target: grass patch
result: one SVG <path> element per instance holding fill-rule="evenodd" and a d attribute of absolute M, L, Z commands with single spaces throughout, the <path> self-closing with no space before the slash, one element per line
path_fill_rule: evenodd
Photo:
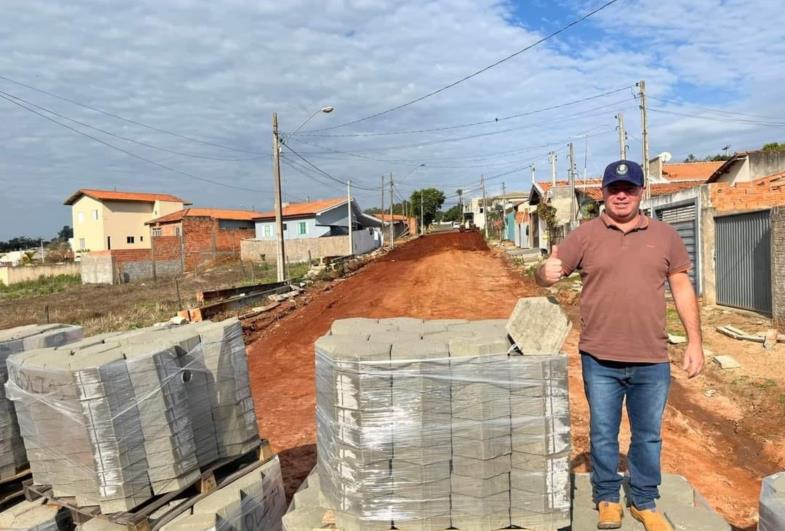
<path fill-rule="evenodd" d="M 9 286 L 0 283 L 0 300 L 13 300 L 30 297 L 57 293 L 66 290 L 69 286 L 81 285 L 81 279 L 80 275 L 60 275 L 52 277 L 41 277 L 37 280 L 27 281 L 13 284 Z"/>

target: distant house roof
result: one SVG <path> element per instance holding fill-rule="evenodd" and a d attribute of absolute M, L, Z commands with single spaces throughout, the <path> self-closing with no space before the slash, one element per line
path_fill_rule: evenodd
<path fill-rule="evenodd" d="M 347 199 L 345 198 L 333 198 L 301 203 L 292 203 L 286 206 L 282 210 L 282 218 L 287 219 L 314 216 L 340 205 L 346 203 Z M 275 219 L 275 211 L 267 211 L 258 214 L 254 219 L 260 221 Z"/>
<path fill-rule="evenodd" d="M 157 201 L 176 202 L 189 204 L 182 199 L 172 195 L 151 193 L 131 192 L 108 190 L 86 189 L 81 189 L 68 197 L 64 203 L 66 205 L 72 205 L 83 196 L 87 196 L 100 201 L 127 201 L 148 202 L 152 203 Z"/>
<path fill-rule="evenodd" d="M 703 181 L 691 181 L 664 183 L 651 183 L 651 196 L 653 197 L 670 194 L 684 190 L 696 187 L 701 185 Z M 578 190 L 593 200 L 603 202 L 602 188 L 600 187 L 588 187 L 584 189 L 580 189 Z"/>
<path fill-rule="evenodd" d="M 396 221 L 407 221 L 411 218 L 401 215 L 397 214 L 392 215 L 388 214 L 377 213 L 372 215 L 383 222 Z"/>
<path fill-rule="evenodd" d="M 702 161 L 700 162 L 670 163 L 665 163 L 662 167 L 662 173 L 663 177 L 671 181 L 680 181 L 689 180 L 706 181 L 721 167 L 725 164 L 725 161 Z"/>
<path fill-rule="evenodd" d="M 209 217 L 214 219 L 223 220 L 251 221 L 259 217 L 261 213 L 253 211 L 223 209 L 201 208 L 186 208 L 181 210 L 146 222 L 147 225 L 169 223 L 178 222 L 187 217 Z"/>

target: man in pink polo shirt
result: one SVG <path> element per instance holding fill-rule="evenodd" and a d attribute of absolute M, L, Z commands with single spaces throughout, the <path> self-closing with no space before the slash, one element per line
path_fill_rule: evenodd
<path fill-rule="evenodd" d="M 582 277 L 580 350 L 585 393 L 589 404 L 593 499 L 599 512 L 598 529 L 620 528 L 624 509 L 620 503 L 619 448 L 618 438 L 622 408 L 625 398 L 632 436 L 628 454 L 629 486 L 628 506 L 632 516 L 643 523 L 647 531 L 672 531 L 671 527 L 662 514 L 657 512 L 655 500 L 659 497 L 662 418 L 670 386 L 670 364 L 667 348 L 665 285 L 667 280 L 688 339 L 682 367 L 690 378 L 700 374 L 704 361 L 698 304 L 688 274 L 690 260 L 682 240 L 670 225 L 649 218 L 639 211 L 644 181 L 643 171 L 636 162 L 621 160 L 606 166 L 602 186 L 605 210 L 599 217 L 582 225 L 568 236 L 537 269 L 535 277 L 540 286 L 549 286 L 577 269 Z"/>

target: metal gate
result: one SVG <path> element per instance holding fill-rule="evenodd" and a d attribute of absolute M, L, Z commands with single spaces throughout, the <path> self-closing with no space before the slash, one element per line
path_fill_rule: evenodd
<path fill-rule="evenodd" d="M 718 304 L 746 309 L 770 315 L 772 311 L 771 282 L 770 215 L 770 210 L 726 216 L 715 218 L 716 272 L 716 291 Z"/>
<path fill-rule="evenodd" d="M 682 239 L 686 248 L 693 266 L 688 273 L 691 281 L 699 295 L 702 291 L 702 286 L 700 282 L 700 263 L 697 220 L 697 209 L 694 201 L 676 206 L 670 206 L 655 210 L 658 219 L 672 225 Z"/>

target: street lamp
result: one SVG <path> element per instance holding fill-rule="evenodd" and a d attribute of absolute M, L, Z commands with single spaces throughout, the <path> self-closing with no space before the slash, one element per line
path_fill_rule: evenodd
<path fill-rule="evenodd" d="M 284 238 L 282 216 L 281 182 L 280 163 L 281 140 L 278 127 L 278 121 L 277 112 L 274 112 L 272 117 L 273 137 L 273 169 L 274 189 L 275 211 L 275 224 L 277 235 L 276 257 L 277 271 L 277 282 L 283 282 L 286 278 L 287 274 L 286 270 Z M 290 135 L 295 133 L 320 112 L 329 113 L 335 109 L 331 106 L 327 106 L 316 111 L 295 129 Z"/>

